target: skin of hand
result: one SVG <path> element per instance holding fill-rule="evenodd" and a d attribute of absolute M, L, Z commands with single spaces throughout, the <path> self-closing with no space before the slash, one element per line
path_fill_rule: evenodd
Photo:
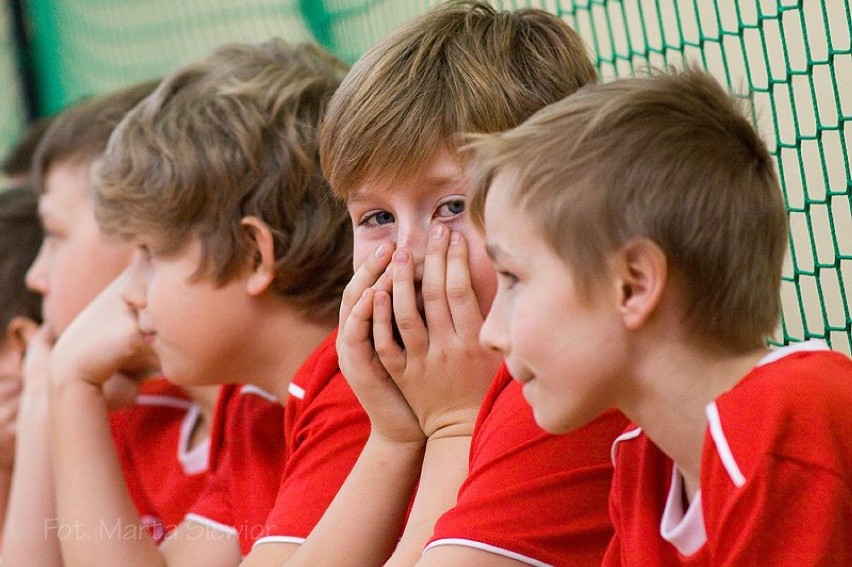
<path fill-rule="evenodd" d="M 11 470 L 14 462 L 17 417 L 22 387 L 22 381 L 19 375 L 0 375 L 0 470 Z"/>
<path fill-rule="evenodd" d="M 150 374 L 152 368 L 156 368 L 155 356 L 139 331 L 134 313 L 121 296 L 127 276 L 125 271 L 102 291 L 74 320 L 62 334 L 54 347 L 50 362 L 50 373 L 54 383 L 69 379 L 80 379 L 100 388 L 115 374 L 121 374 L 128 378 L 144 377 Z"/>
<path fill-rule="evenodd" d="M 421 289 L 425 322 L 418 308 L 414 266 L 411 252 L 403 248 L 395 250 L 392 262 L 392 295 L 381 289 L 373 293 L 373 337 L 378 358 L 414 413 L 425 436 L 431 439 L 471 434 L 484 395 L 500 363 L 500 356 L 481 348 L 478 337 L 483 320 L 471 283 L 466 242 L 463 236 L 442 226 L 435 226 L 432 231 L 426 248 Z M 393 338 L 393 324 L 394 319 L 403 342 L 402 347 Z"/>
<path fill-rule="evenodd" d="M 344 291 L 341 304 L 338 335 L 336 344 L 340 368 L 371 420 L 372 435 L 380 435 L 390 440 L 404 443 L 417 442 L 425 443 L 425 436 L 416 417 L 399 389 L 381 362 L 373 346 L 372 331 L 373 297 L 378 292 L 387 293 L 391 288 L 391 273 L 389 269 L 394 245 L 390 242 L 383 242 L 359 267 Z"/>

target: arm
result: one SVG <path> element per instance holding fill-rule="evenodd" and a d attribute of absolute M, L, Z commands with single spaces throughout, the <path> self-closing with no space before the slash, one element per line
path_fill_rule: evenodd
<path fill-rule="evenodd" d="M 162 565 L 163 560 L 140 520 L 125 485 L 109 425 L 103 385 L 110 376 L 129 363 L 139 360 L 147 350 L 139 332 L 133 315 L 121 298 L 124 277 L 118 277 L 69 326 L 58 341 L 50 360 L 50 388 L 51 436 L 58 520 L 59 525 L 73 527 L 71 537 L 61 538 L 62 554 L 68 565 Z M 129 532 L 137 537 L 125 537 Z"/>
<path fill-rule="evenodd" d="M 41 328 L 30 341 L 24 363 L 24 389 L 20 404 L 18 434 L 15 452 L 15 466 L 13 474 L 14 489 L 10 495 L 4 539 L 3 560 L 8 565 L 23 565 L 60 566 L 62 562 L 59 546 L 60 525 L 56 517 L 52 470 L 51 470 L 47 381 L 47 365 L 51 349 L 46 328 Z"/>
<path fill-rule="evenodd" d="M 372 432 L 357 461 L 331 504 L 304 543 L 265 543 L 255 546 L 244 565 L 270 564 L 262 561 L 288 561 L 286 565 L 370 565 L 381 564 L 391 553 L 399 537 L 415 483 L 419 474 L 425 438 L 406 402 L 375 356 L 370 339 L 373 287 L 389 289 L 390 273 L 385 270 L 391 255 L 391 245 L 385 244 L 358 269 L 343 296 L 337 347 L 339 365 L 360 402 L 370 415 Z M 363 417 L 363 411 L 358 408 L 358 414 Z"/>
<path fill-rule="evenodd" d="M 414 269 L 410 253 L 396 253 L 393 265 L 393 312 L 404 345 L 400 347 L 393 338 L 389 296 L 381 292 L 376 293 L 373 333 L 379 357 L 410 406 L 428 440 L 420 484 L 412 511 L 399 545 L 389 565 L 411 565 L 417 561 L 438 517 L 455 504 L 459 487 L 467 475 L 470 440 L 483 397 L 500 363 L 499 357 L 480 348 L 478 337 L 483 320 L 471 285 L 466 242 L 460 234 L 451 234 L 446 229 L 433 234 L 427 246 L 422 287 L 422 293 L 426 320 L 425 325 L 417 309 L 414 282 Z"/>
<path fill-rule="evenodd" d="M 3 533 L 4 522 L 8 507 L 13 470 L 15 448 L 17 417 L 19 408 L 22 385 L 21 372 L 15 372 L 0 376 L 0 534 Z M 23 352 L 19 355 L 23 358 Z"/>

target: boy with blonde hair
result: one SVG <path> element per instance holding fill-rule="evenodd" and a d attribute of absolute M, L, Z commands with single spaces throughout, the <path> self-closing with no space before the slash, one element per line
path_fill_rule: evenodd
<path fill-rule="evenodd" d="M 412 21 L 371 48 L 354 66 L 332 99 L 321 133 L 323 168 L 336 194 L 346 201 L 354 232 L 356 274 L 344 294 L 337 345 L 341 368 L 370 416 L 373 431 L 355 468 L 325 516 L 287 565 L 349 564 L 372 565 L 385 563 L 438 565 L 599 564 L 611 532 L 605 505 L 612 473 L 608 447 L 627 422 L 618 414 L 610 414 L 576 435 L 548 436 L 537 427 L 527 406 L 497 357 L 478 346 L 478 330 L 493 295 L 495 280 L 480 238 L 464 215 L 467 186 L 464 155 L 458 150 L 456 135 L 464 131 L 495 132 L 517 125 L 535 111 L 596 80 L 596 72 L 578 35 L 556 16 L 540 10 L 498 11 L 483 2 L 450 2 Z M 416 498 L 407 514 L 416 484 Z"/>
<path fill-rule="evenodd" d="M 96 174 L 96 211 L 102 230 L 138 247 L 134 263 L 76 321 L 58 343 L 51 361 L 53 426 L 60 522 L 75 522 L 85 536 L 62 541 L 64 560 L 73 566 L 103 562 L 125 565 L 236 565 L 266 531 L 265 520 L 274 503 L 284 467 L 306 466 L 316 477 L 302 473 L 304 507 L 324 509 L 360 452 L 369 424 L 356 403 L 348 403 L 350 423 L 314 423 L 304 428 L 292 415 L 255 409 L 259 403 L 283 402 L 301 380 L 326 380 L 338 372 L 333 330 L 343 288 L 351 275 L 351 243 L 345 209 L 332 199 L 319 168 L 317 130 L 328 101 L 347 67 L 314 45 L 291 46 L 278 39 L 261 44 L 223 46 L 201 61 L 175 71 L 118 126 Z M 218 402 L 213 431 L 212 480 L 171 537 L 157 549 L 148 537 L 108 537 L 100 527 L 103 517 L 129 531 L 139 523 L 117 481 L 114 459 L 103 440 L 105 433 L 103 379 L 147 344 L 157 353 L 165 375 L 178 384 L 228 384 Z M 328 474 L 301 455 L 320 438 L 344 466 Z M 81 476 L 87 461 L 108 463 Z"/>
<path fill-rule="evenodd" d="M 639 426 L 624 433 L 614 446 L 615 472 L 610 503 L 615 532 L 604 565 L 842 565 L 852 561 L 852 360 L 816 341 L 769 350 L 766 344 L 780 316 L 780 279 L 787 239 L 785 205 L 770 155 L 735 100 L 708 74 L 689 67 L 683 71 L 589 87 L 539 113 L 519 127 L 504 134 L 482 137 L 475 144 L 480 180 L 472 200 L 474 215 L 484 223 L 489 252 L 500 275 L 497 295 L 481 332 L 483 344 L 502 354 L 532 407 L 538 423 L 553 434 L 574 431 L 615 405 Z"/>
<path fill-rule="evenodd" d="M 45 231 L 44 241 L 26 276 L 27 286 L 42 297 L 43 324 L 27 345 L 19 425 L 14 487 L 11 496 L 4 560 L 8 564 L 58 565 L 60 529 L 54 508 L 50 455 L 46 364 L 52 345 L 81 310 L 130 263 L 133 247 L 107 239 L 96 224 L 90 174 L 90 164 L 102 154 L 112 131 L 124 115 L 155 88 L 157 82 L 146 82 L 82 102 L 58 114 L 40 140 L 32 163 L 33 182 L 38 190 L 38 214 Z M 111 432 L 133 503 L 153 537 L 159 540 L 179 520 L 206 482 L 209 416 L 217 390 L 194 389 L 192 395 L 158 377 L 136 382 L 117 376 L 110 380 Z"/>

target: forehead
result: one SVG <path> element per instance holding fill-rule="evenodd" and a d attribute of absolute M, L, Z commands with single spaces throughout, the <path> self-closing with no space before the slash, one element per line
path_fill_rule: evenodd
<path fill-rule="evenodd" d="M 45 177 L 43 191 L 39 198 L 39 213 L 43 216 L 65 217 L 74 215 L 81 210 L 91 208 L 90 193 L 90 181 L 88 164 L 59 163 L 51 167 Z"/>
<path fill-rule="evenodd" d="M 402 196 L 418 199 L 427 197 L 431 194 L 449 192 L 466 195 L 467 188 L 466 163 L 453 153 L 440 145 L 421 169 L 408 173 L 373 177 L 357 185 L 347 198 L 347 204 L 356 205 L 361 202 L 382 197 Z"/>

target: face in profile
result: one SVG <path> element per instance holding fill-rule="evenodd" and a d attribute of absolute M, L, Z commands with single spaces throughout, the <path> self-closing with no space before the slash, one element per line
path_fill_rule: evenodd
<path fill-rule="evenodd" d="M 562 433 L 582 427 L 615 405 L 614 395 L 625 359 L 624 334 L 617 307 L 616 285 L 594 292 L 592 299 L 582 294 L 576 278 L 568 266 L 543 239 L 533 218 L 508 198 L 506 189 L 516 181 L 512 172 L 499 172 L 492 183 L 485 207 L 485 227 L 488 251 L 498 276 L 497 292 L 480 334 L 482 346 L 501 352 L 512 376 L 523 384 L 524 396 L 532 407 L 537 424 L 550 433 Z"/>
<path fill-rule="evenodd" d="M 44 240 L 37 257 L 26 277 L 28 287 L 43 296 L 43 317 L 53 339 L 59 336 L 82 309 L 128 265 L 132 249 L 131 245 L 107 240 L 101 233 L 95 218 L 90 186 L 89 164 L 61 163 L 51 166 L 45 179 L 44 191 L 39 200 L 39 214 L 45 230 Z"/>

